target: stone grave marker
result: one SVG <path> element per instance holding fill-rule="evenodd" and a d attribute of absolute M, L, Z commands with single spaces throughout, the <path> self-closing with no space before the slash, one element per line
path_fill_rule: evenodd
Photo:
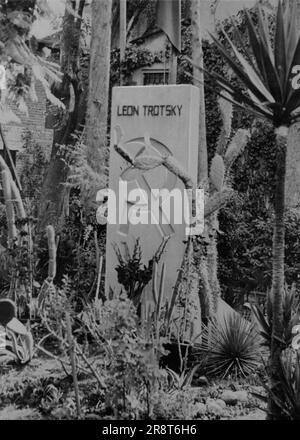
<path fill-rule="evenodd" d="M 163 166 L 144 171 L 134 168 L 115 151 L 113 143 L 115 127 L 119 126 L 123 134 L 122 144 L 126 150 L 132 157 L 137 158 L 141 155 L 159 156 L 172 155 L 190 175 L 195 183 L 197 179 L 198 151 L 199 92 L 197 87 L 189 85 L 172 85 L 168 86 L 149 86 L 115 87 L 112 94 L 110 162 L 109 173 L 109 187 L 117 196 L 116 224 L 110 224 L 110 219 L 107 225 L 106 268 L 106 293 L 111 289 L 119 292 L 121 288 L 117 281 L 117 273 L 115 269 L 119 263 L 112 245 L 117 245 L 123 253 L 122 241 L 127 243 L 132 253 L 136 238 L 140 238 L 144 264 L 148 262 L 156 252 L 164 237 L 171 236 L 161 260 L 165 262 L 166 268 L 165 288 L 169 297 L 175 284 L 185 249 L 186 225 L 184 221 L 174 221 L 174 215 L 181 208 L 170 200 L 170 215 L 166 217 L 160 208 L 160 218 L 155 220 L 150 212 L 151 189 L 160 190 L 178 190 L 183 194 L 184 187 L 183 182 Z M 148 207 L 147 200 L 139 200 L 138 205 L 143 207 L 138 213 L 149 219 L 148 224 L 132 224 L 137 217 L 134 213 L 131 217 L 132 209 L 137 201 L 120 194 L 120 182 L 127 184 L 127 195 L 130 190 L 143 189 L 148 196 Z"/>

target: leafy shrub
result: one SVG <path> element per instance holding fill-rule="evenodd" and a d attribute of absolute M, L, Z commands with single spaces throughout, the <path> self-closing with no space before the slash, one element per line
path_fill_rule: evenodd
<path fill-rule="evenodd" d="M 22 194 L 26 207 L 26 211 L 31 215 L 37 217 L 37 209 L 44 177 L 49 161 L 44 148 L 39 143 L 34 140 L 30 131 L 26 131 L 23 137 L 24 144 L 22 149 L 18 154 L 18 162 L 20 165 L 20 179 L 22 187 Z"/>
<path fill-rule="evenodd" d="M 272 263 L 272 234 L 273 212 L 272 207 L 275 181 L 276 159 L 276 150 L 274 146 L 274 134 L 269 124 L 256 123 L 255 129 L 242 155 L 233 166 L 231 179 L 232 185 L 236 192 L 235 197 L 221 210 L 219 218 L 221 234 L 218 241 L 219 261 L 219 278 L 224 292 L 228 291 L 227 301 L 230 301 L 233 288 L 242 289 L 246 292 L 254 290 L 264 292 L 271 287 Z M 286 229 L 285 236 L 285 271 L 286 281 L 290 284 L 298 281 L 300 249 L 300 219 L 298 211 L 286 209 L 285 224 Z"/>
<path fill-rule="evenodd" d="M 276 405 L 280 407 L 282 415 L 282 419 L 287 420 L 300 420 L 300 353 L 288 349 L 281 354 L 281 358 L 278 372 L 280 383 L 280 393 L 274 393 L 268 385 L 264 385 L 271 399 Z M 266 402 L 268 400 L 262 396 L 256 394 L 257 397 Z"/>
<path fill-rule="evenodd" d="M 204 354 L 203 367 L 207 375 L 224 378 L 229 377 L 245 377 L 255 371 L 258 367 L 260 363 L 262 353 L 259 336 L 255 325 L 250 323 L 244 319 L 238 314 L 234 312 L 219 320 L 213 320 L 204 328 L 203 345 L 201 352 Z"/>
<path fill-rule="evenodd" d="M 39 413 L 36 409 L 28 408 L 19 409 L 16 405 L 10 405 L 0 411 L 0 420 L 38 420 L 42 419 L 41 415 Z"/>
<path fill-rule="evenodd" d="M 174 388 L 179 390 L 181 389 L 185 389 L 191 386 L 192 384 L 193 379 L 196 372 L 199 367 L 199 365 L 195 365 L 194 367 L 189 370 L 184 369 L 181 373 L 182 374 L 179 374 L 173 370 L 167 367 L 166 368 L 167 371 L 170 376 L 172 385 Z"/>
<path fill-rule="evenodd" d="M 300 305 L 299 298 L 297 298 L 295 284 L 290 288 L 286 285 L 284 290 L 283 301 L 283 337 L 281 341 L 283 351 L 291 344 L 292 338 L 292 329 L 299 319 Z M 271 290 L 267 296 L 267 317 L 258 306 L 254 305 L 252 307 L 252 311 L 258 327 L 260 335 L 263 339 L 263 344 L 270 348 L 271 344 L 272 328 L 272 307 L 273 309 L 272 301 Z"/>
<path fill-rule="evenodd" d="M 164 239 L 154 255 L 148 262 L 147 266 L 142 264 L 142 251 L 139 238 L 137 238 L 131 255 L 130 251 L 126 242 L 123 243 L 125 250 L 124 257 L 118 247 L 114 244 L 114 249 L 116 253 L 119 263 L 116 269 L 118 276 L 118 281 L 124 288 L 130 300 L 132 300 L 137 308 L 140 304 L 141 297 L 144 287 L 152 280 L 153 268 L 154 263 L 158 263 L 169 239 Z"/>
<path fill-rule="evenodd" d="M 153 342 L 145 339 L 140 327 L 135 306 L 124 292 L 119 295 L 114 295 L 114 299 L 108 300 L 97 309 L 90 307 L 83 315 L 83 320 L 94 340 L 94 349 L 102 354 L 99 368 L 99 372 L 106 386 L 104 400 L 102 409 L 107 413 L 112 414 L 118 418 L 128 418 L 137 417 L 142 414 L 148 416 L 151 412 L 151 396 L 159 386 L 160 381 L 164 382 L 166 374 L 159 367 L 159 357 L 165 353 L 161 340 Z"/>
<path fill-rule="evenodd" d="M 159 391 L 153 396 L 152 401 L 153 411 L 152 418 L 160 420 L 190 420 L 194 419 L 197 413 L 197 408 L 196 403 L 192 401 L 191 396 L 191 389 L 186 389 L 184 390 L 176 390 L 172 392 L 166 392 L 162 390 Z"/>
<path fill-rule="evenodd" d="M 72 289 L 77 294 L 73 297 L 77 310 L 82 310 L 83 305 L 91 300 L 96 289 L 97 279 L 97 251 L 100 256 L 105 254 L 105 227 L 97 224 L 95 213 L 95 209 L 85 209 L 81 199 L 73 188 L 70 200 L 69 215 L 65 218 L 65 223 L 60 231 L 56 257 L 57 267 L 55 282 L 57 286 L 62 287 L 65 275 L 69 278 Z M 39 244 L 39 259 L 37 269 L 39 283 L 42 284 L 47 275 L 48 265 L 48 245 L 45 237 Z M 100 291 L 100 296 L 103 291 L 103 282 L 101 282 Z"/>

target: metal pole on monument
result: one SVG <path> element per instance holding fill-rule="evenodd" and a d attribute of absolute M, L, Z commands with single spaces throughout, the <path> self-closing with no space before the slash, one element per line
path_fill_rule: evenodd
<path fill-rule="evenodd" d="M 127 0 L 120 0 L 120 86 L 124 85 L 124 81 L 123 70 L 122 66 L 125 59 L 125 54 L 127 35 Z"/>
<path fill-rule="evenodd" d="M 171 46 L 170 63 L 170 69 L 169 84 L 176 84 L 177 82 L 177 55 L 175 51 L 173 46 Z"/>
<path fill-rule="evenodd" d="M 194 84 L 200 89 L 200 102 L 199 125 L 199 142 L 198 165 L 198 185 L 207 179 L 208 170 L 207 167 L 207 149 L 206 132 L 205 111 L 204 88 L 204 80 L 203 71 L 198 69 L 198 68 L 194 66 L 193 71 Z M 191 0 L 190 9 L 191 7 L 191 18 L 192 40 L 192 58 L 195 66 L 203 67 L 202 35 L 201 22 L 201 0 Z"/>
<path fill-rule="evenodd" d="M 177 80 L 177 56 L 181 49 L 181 0 L 158 0 L 157 4 L 156 13 L 156 23 L 159 28 L 166 34 L 171 44 L 170 67 L 169 84 L 176 84 Z"/>

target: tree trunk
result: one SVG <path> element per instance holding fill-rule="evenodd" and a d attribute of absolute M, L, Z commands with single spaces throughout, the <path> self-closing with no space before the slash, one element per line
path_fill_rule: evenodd
<path fill-rule="evenodd" d="M 68 175 L 68 167 L 64 160 L 60 147 L 62 145 L 70 145 L 74 144 L 74 139 L 71 135 L 80 128 L 84 121 L 85 96 L 81 81 L 79 55 L 80 57 L 80 45 L 81 19 L 75 19 L 74 15 L 66 8 L 63 25 L 61 48 L 61 68 L 64 75 L 62 82 L 57 93 L 59 99 L 63 101 L 66 106 L 66 111 L 58 127 L 54 132 L 53 142 L 50 162 L 42 189 L 39 210 L 39 221 L 38 226 L 39 230 L 43 230 L 49 224 L 54 226 L 59 229 L 63 220 L 66 206 L 68 205 L 68 191 L 65 185 Z M 85 0 L 81 0 L 78 9 L 77 14 L 82 16 Z M 75 9 L 76 2 L 67 0 L 68 8 Z M 74 104 L 72 108 L 68 108 L 71 101 L 71 88 L 74 96 Z"/>
<path fill-rule="evenodd" d="M 208 320 L 211 316 L 212 310 L 212 291 L 209 276 L 207 261 L 207 256 L 202 255 L 198 264 L 198 271 L 200 276 L 199 287 L 199 296 L 201 311 L 201 318 L 202 322 L 206 325 L 208 324 Z"/>
<path fill-rule="evenodd" d="M 95 171 L 103 174 L 107 161 L 108 154 L 107 143 L 107 128 L 109 92 L 110 66 L 111 30 L 112 6 L 112 0 L 93 0 L 92 5 L 92 20 L 91 41 L 90 64 L 89 82 L 88 103 L 85 130 L 85 136 L 87 147 L 88 162 Z"/>
<path fill-rule="evenodd" d="M 282 339 L 283 331 L 283 306 L 284 284 L 284 267 L 285 227 L 284 223 L 285 203 L 285 184 L 286 162 L 286 152 L 288 128 L 283 126 L 276 129 L 277 164 L 275 193 L 274 198 L 274 213 L 275 217 L 274 221 L 273 238 L 273 257 L 272 280 L 272 333 L 270 359 L 270 385 L 273 393 L 278 396 L 282 396 L 282 390 L 280 384 L 279 370 L 280 366 L 280 360 L 282 349 L 282 345 L 276 338 Z M 282 411 L 269 395 L 269 402 L 268 415 L 269 419 L 277 420 L 282 418 Z"/>
<path fill-rule="evenodd" d="M 209 239 L 209 243 L 207 249 L 207 257 L 208 277 L 211 290 L 212 299 L 211 301 L 212 305 L 211 310 L 216 315 L 218 308 L 219 300 L 221 296 L 221 290 L 218 277 L 218 260 L 217 237 L 217 231 L 219 223 L 218 220 L 218 211 L 210 216 L 208 220 Z"/>
<path fill-rule="evenodd" d="M 198 160 L 198 167 L 197 184 L 202 186 L 207 184 L 208 167 L 207 160 L 206 126 L 205 115 L 204 88 L 203 81 L 204 79 L 203 72 L 195 67 L 193 69 L 194 84 L 200 89 L 199 129 Z M 194 262 L 198 262 L 198 266 L 193 269 L 198 270 L 201 278 L 195 287 L 198 291 L 202 317 L 205 324 L 206 320 L 210 314 L 211 291 L 208 279 L 207 266 L 207 262 L 201 245 L 198 240 L 195 240 L 194 247 Z M 203 67 L 202 34 L 201 31 L 201 23 L 200 19 L 201 15 L 200 8 L 201 4 L 200 0 L 191 0 L 190 5 L 192 44 L 192 57 L 194 65 L 195 66 Z"/>

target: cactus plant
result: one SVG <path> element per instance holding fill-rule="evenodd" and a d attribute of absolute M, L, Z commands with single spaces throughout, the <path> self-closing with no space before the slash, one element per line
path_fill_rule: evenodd
<path fill-rule="evenodd" d="M 10 177 L 7 171 L 3 170 L 1 173 L 2 182 L 2 186 L 5 203 L 6 209 L 7 224 L 8 232 L 8 246 L 10 247 L 12 246 L 17 235 L 17 232 L 15 224 L 15 215 L 13 206 L 11 186 Z"/>
<path fill-rule="evenodd" d="M 205 296 L 212 296 L 211 300 L 206 301 L 211 307 L 207 309 L 209 314 L 208 317 L 213 313 L 217 313 L 218 304 L 221 293 L 218 277 L 218 256 L 217 245 L 218 217 L 218 212 L 224 202 L 228 201 L 228 196 L 221 197 L 222 194 L 233 194 L 233 191 L 226 187 L 226 179 L 234 162 L 243 151 L 249 139 L 249 131 L 240 129 L 235 132 L 230 140 L 232 113 L 232 104 L 227 102 L 226 99 L 220 97 L 218 100 L 222 121 L 222 126 L 217 145 L 217 152 L 212 160 L 210 174 L 210 180 L 212 184 L 209 188 L 209 199 L 205 206 L 206 216 L 206 231 L 209 238 L 207 249 L 207 257 L 202 260 L 201 267 L 201 273 L 206 274 L 208 278 L 205 284 L 206 278 L 202 276 L 203 281 L 202 288 L 207 290 Z M 218 209 L 212 209 L 210 212 L 210 205 L 217 205 Z"/>
<path fill-rule="evenodd" d="M 54 229 L 52 225 L 48 225 L 47 228 L 47 233 L 49 254 L 48 273 L 48 282 L 53 282 L 54 279 L 56 274 L 56 248 L 55 237 L 55 233 Z"/>
<path fill-rule="evenodd" d="M 210 178 L 211 182 L 214 186 L 217 191 L 221 191 L 223 187 L 224 180 L 225 174 L 225 167 L 223 159 L 219 154 L 216 154 L 213 159 L 211 165 L 210 174 Z"/>
<path fill-rule="evenodd" d="M 46 229 L 48 241 L 48 252 L 49 256 L 48 267 L 48 276 L 43 283 L 39 293 L 37 303 L 40 310 L 43 308 L 45 300 L 47 295 L 54 287 L 53 282 L 56 275 L 56 250 L 55 233 L 54 229 L 52 225 L 48 225 Z"/>

